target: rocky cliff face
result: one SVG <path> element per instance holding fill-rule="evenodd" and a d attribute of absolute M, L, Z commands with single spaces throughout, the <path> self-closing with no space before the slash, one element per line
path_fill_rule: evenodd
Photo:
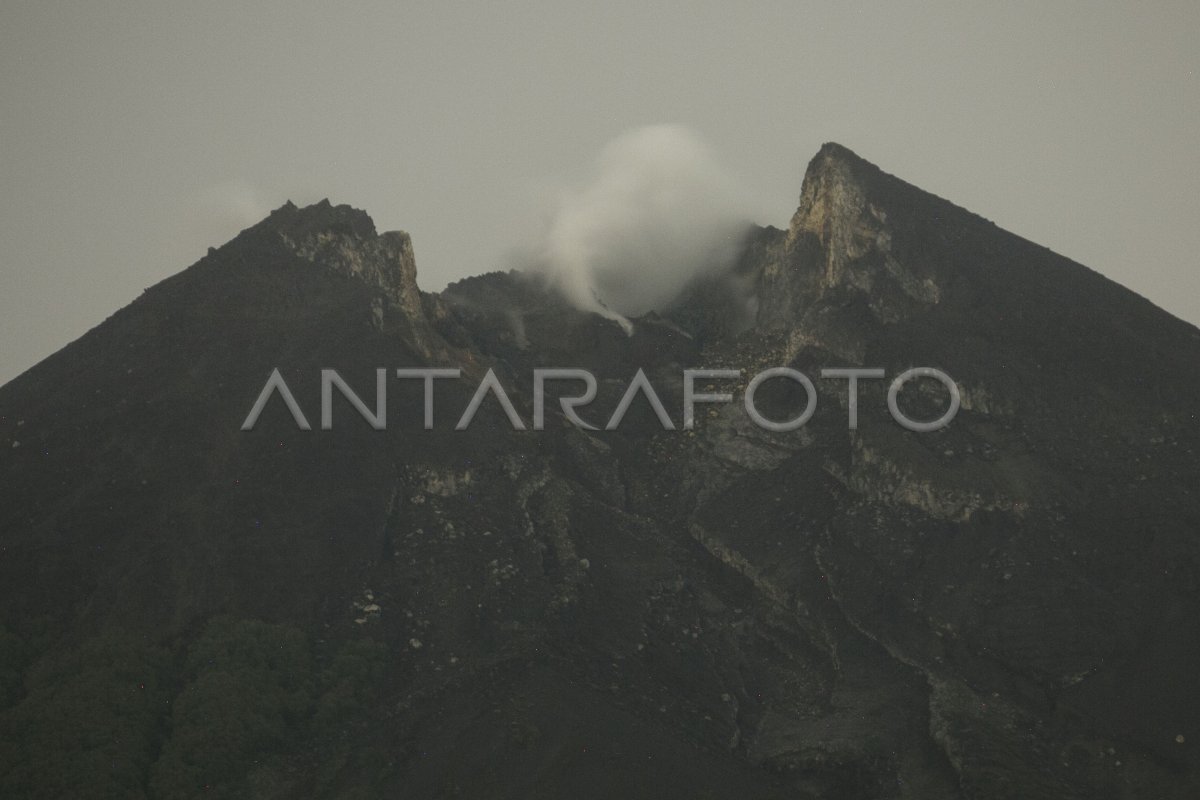
<path fill-rule="evenodd" d="M 1193 797 L 1197 790 L 1194 743 L 1200 742 L 1200 562 L 1196 404 L 1200 396 L 1200 333 L 1098 275 L 889 175 L 837 145 L 826 145 L 811 162 L 789 230 L 749 230 L 738 265 L 689 287 L 671 307 L 634 321 L 633 333 L 570 305 L 535 278 L 514 273 L 467 278 L 439 295 L 420 294 L 408 236 L 377 232 L 367 215 L 344 206 L 284 207 L 0 391 L 0 638 L 15 655 L 0 662 L 0 785 L 13 794 L 53 784 L 64 792 L 186 797 L 212 787 L 233 796 L 1090 798 Z M 582 416 L 601 427 L 637 368 L 647 371 L 678 427 L 683 367 L 759 369 L 786 364 L 817 378 L 822 367 L 941 367 L 961 385 L 962 409 L 948 429 L 916 435 L 887 416 L 884 381 L 862 381 L 858 430 L 847 430 L 845 381 L 818 381 L 819 409 L 804 429 L 776 434 L 753 425 L 736 403 L 701 407 L 695 431 L 663 431 L 648 407 L 636 403 L 618 432 L 583 432 L 551 410 L 547 431 L 514 431 L 491 400 L 468 432 L 451 430 L 482 373 L 493 368 L 528 424 L 533 368 L 576 365 L 598 375 L 598 399 Z M 334 431 L 301 431 L 275 400 L 252 432 L 238 429 L 269 371 L 278 366 L 311 419 L 319 417 L 319 369 L 333 366 L 367 399 L 376 368 L 460 366 L 468 379 L 439 382 L 436 427 L 424 431 L 421 384 L 390 382 L 387 430 L 375 431 L 339 399 Z M 313 667 L 299 655 L 227 682 L 281 698 L 280 734 L 213 744 L 214 730 L 248 730 L 236 704 L 211 725 L 191 710 L 249 643 L 207 654 L 232 629 L 309 645 Z M 161 704 L 130 714 L 78 716 L 83 679 L 59 668 L 118 635 L 158 648 L 130 677 L 153 671 Z M 900 399 L 913 416 L 937 417 L 943 397 L 911 386 Z M 115 737 L 103 778 L 63 772 Z M 764 390 L 763 409 L 786 417 L 799 399 Z M 55 741 L 63 761 L 42 763 L 30 742 Z M 88 733 L 78 741 L 58 736 L 56 724 Z"/>

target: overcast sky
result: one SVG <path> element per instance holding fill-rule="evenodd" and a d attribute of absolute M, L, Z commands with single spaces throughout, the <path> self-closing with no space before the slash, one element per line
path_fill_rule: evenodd
<path fill-rule="evenodd" d="M 72 2 L 5 0 L 0 5 L 0 382 L 9 380 L 284 201 L 347 203 L 368 210 L 380 228 L 412 233 L 422 288 L 438 290 L 452 279 L 505 266 L 506 254 L 542 229 L 556 195 L 581 177 L 608 141 L 642 125 L 673 122 L 699 134 L 749 194 L 757 222 L 784 226 L 796 205 L 804 166 L 823 141 L 838 141 L 884 169 L 1116 279 L 1192 323 L 1200 321 L 1200 4 L 1195 2 L 871 3 L 609 1 L 588 6 L 558 2 Z"/>

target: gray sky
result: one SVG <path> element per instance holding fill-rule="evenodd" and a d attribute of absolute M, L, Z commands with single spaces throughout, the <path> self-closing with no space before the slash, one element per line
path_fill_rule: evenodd
<path fill-rule="evenodd" d="M 585 7 L 558 2 L 143 2 L 101 3 L 4 0 L 0 8 L 0 382 L 7 381 L 134 299 L 144 288 L 182 269 L 286 199 L 309 203 L 324 197 L 368 210 L 380 228 L 412 233 L 422 288 L 439 290 L 448 280 L 505 266 L 506 253 L 537 235 L 561 189 L 578 180 L 607 142 L 634 127 L 661 122 L 685 125 L 703 137 L 750 195 L 758 222 L 784 226 L 796 205 L 804 166 L 824 140 L 839 141 L 886 170 L 1100 271 L 1191 322 L 1200 321 L 1200 5 L 1194 2 L 911 3 L 657 2 L 614 0 Z"/>

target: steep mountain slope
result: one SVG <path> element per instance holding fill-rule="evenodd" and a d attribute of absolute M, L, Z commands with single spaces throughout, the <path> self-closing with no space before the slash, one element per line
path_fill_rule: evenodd
<path fill-rule="evenodd" d="M 511 797 L 1194 797 L 1195 743 L 1200 741 L 1200 505 L 1197 498 L 1200 332 L 1100 276 L 897 179 L 832 143 L 811 161 L 789 230 L 748 230 L 741 259 L 728 274 L 698 280 L 669 308 L 635 321 L 630 337 L 611 321 L 573 308 L 535 276 L 496 273 L 465 280 L 434 296 L 418 292 L 411 243 L 347 206 L 284 207 L 0 390 L 0 792 L 16 796 Z M 493 398 L 467 431 L 452 429 L 483 374 L 493 368 L 528 427 L 532 417 L 532 369 L 567 366 L 593 370 L 600 394 L 581 415 L 601 428 L 636 370 L 646 370 L 678 428 L 683 367 L 742 369 L 735 404 L 700 406 L 696 430 L 665 431 L 640 399 L 618 431 L 580 431 L 549 402 L 546 431 L 514 431 Z M 848 430 L 846 381 L 819 378 L 821 368 L 863 366 L 898 372 L 927 364 L 955 377 L 963 405 L 951 425 L 932 434 L 906 431 L 887 414 L 886 380 L 861 380 L 857 430 Z M 818 410 L 803 429 L 778 434 L 753 426 L 740 404 L 746 378 L 773 365 L 797 367 L 818 382 Z M 332 431 L 320 428 L 320 369 L 334 367 L 371 407 L 377 369 L 387 368 L 387 427 L 378 431 L 337 396 Z M 252 431 L 239 429 L 272 369 L 279 368 L 313 428 L 302 431 L 276 397 Z M 393 377 L 400 367 L 460 367 L 463 380 L 437 380 L 435 426 L 425 430 L 422 383 Z M 937 417 L 945 396 L 929 381 L 909 383 L 899 402 L 913 417 Z M 784 418 L 804 399 L 775 386 L 760 393 L 762 409 Z"/>

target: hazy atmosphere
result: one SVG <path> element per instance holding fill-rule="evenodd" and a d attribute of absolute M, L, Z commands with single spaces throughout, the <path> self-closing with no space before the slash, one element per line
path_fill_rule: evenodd
<path fill-rule="evenodd" d="M 413 235 L 422 288 L 435 291 L 456 278 L 509 266 L 518 251 L 576 259 L 583 244 L 612 241 L 641 186 L 676 187 L 687 202 L 673 205 L 705 221 L 743 213 L 761 224 L 785 225 L 796 204 L 805 163 L 824 141 L 839 141 L 882 168 L 1104 273 L 1189 321 L 1200 321 L 1196 187 L 1200 184 L 1200 11 L 1194 3 L 656 3 L 615 2 L 588 8 L 552 3 L 4 3 L 0 20 L 0 383 L 9 380 L 288 199 L 302 205 L 325 197 L 368 210 L 381 230 L 402 228 Z M 623 235 L 617 237 L 635 261 L 654 251 Z"/>

